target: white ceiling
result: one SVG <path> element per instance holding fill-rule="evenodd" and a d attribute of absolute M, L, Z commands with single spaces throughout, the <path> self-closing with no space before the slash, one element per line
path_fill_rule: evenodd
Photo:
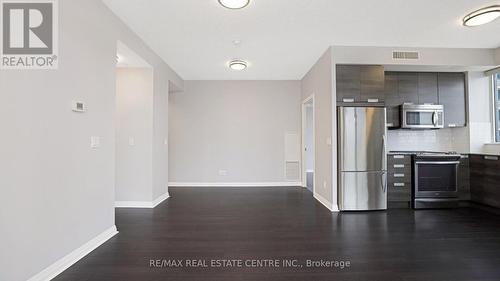
<path fill-rule="evenodd" d="M 148 44 L 185 80 L 230 80 L 234 79 L 255 80 L 301 79 L 323 52 L 331 45 L 340 45 L 416 47 L 497 48 L 500 44 L 500 19 L 483 27 L 466 28 L 461 25 L 462 16 L 477 9 L 494 4 L 500 4 L 499 0 L 322 0 L 252 0 L 247 8 L 240 10 L 231 10 L 221 7 L 216 0 L 103 0 L 106 4 Z M 230 71 L 226 65 L 227 61 L 234 58 L 241 58 L 250 61 L 250 68 L 241 72 Z M 236 39 L 242 41 L 241 46 L 235 47 L 232 42 Z"/>

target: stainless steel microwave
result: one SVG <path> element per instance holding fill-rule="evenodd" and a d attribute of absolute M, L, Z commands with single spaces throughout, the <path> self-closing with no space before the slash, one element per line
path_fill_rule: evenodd
<path fill-rule="evenodd" d="M 401 128 L 408 129 L 437 129 L 444 128 L 444 105 L 429 105 L 403 104 L 400 111 L 401 113 Z"/>

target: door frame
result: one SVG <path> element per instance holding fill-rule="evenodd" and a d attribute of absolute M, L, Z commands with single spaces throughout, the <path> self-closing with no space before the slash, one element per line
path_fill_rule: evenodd
<path fill-rule="evenodd" d="M 313 123 L 312 121 L 313 127 L 312 129 L 313 133 L 313 191 L 314 193 L 316 181 L 316 159 L 315 155 L 316 149 L 316 126 L 315 121 L 316 117 L 315 102 L 315 97 L 314 93 L 302 101 L 301 106 L 302 121 L 301 136 L 301 167 L 302 183 L 302 187 L 307 188 L 307 180 L 306 157 L 306 152 L 305 148 L 306 140 L 305 142 L 306 118 L 306 105 L 312 102 L 313 118 Z"/>

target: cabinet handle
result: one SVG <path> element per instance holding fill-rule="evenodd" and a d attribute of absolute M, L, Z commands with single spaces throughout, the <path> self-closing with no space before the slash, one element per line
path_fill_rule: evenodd
<path fill-rule="evenodd" d="M 484 156 L 484 159 L 487 160 L 498 161 L 499 159 L 499 157 L 497 156 Z"/>
<path fill-rule="evenodd" d="M 379 99 L 368 99 L 368 103 L 378 103 L 379 101 Z"/>
<path fill-rule="evenodd" d="M 394 155 L 393 158 L 396 159 L 404 159 L 404 155 Z"/>
<path fill-rule="evenodd" d="M 394 183 L 394 187 L 405 187 L 405 183 Z"/>
<path fill-rule="evenodd" d="M 394 174 L 394 177 L 397 178 L 404 178 L 405 176 L 405 174 Z"/>
<path fill-rule="evenodd" d="M 394 127 L 394 123 L 387 123 L 387 125 L 386 123 L 387 127 Z"/>
<path fill-rule="evenodd" d="M 353 103 L 355 101 L 354 98 L 343 98 L 343 102 L 348 103 Z"/>
<path fill-rule="evenodd" d="M 405 165 L 403 164 L 394 164 L 394 166 L 392 167 L 397 168 L 405 168 Z"/>
<path fill-rule="evenodd" d="M 448 124 L 448 127 L 453 128 L 457 127 L 457 124 Z"/>

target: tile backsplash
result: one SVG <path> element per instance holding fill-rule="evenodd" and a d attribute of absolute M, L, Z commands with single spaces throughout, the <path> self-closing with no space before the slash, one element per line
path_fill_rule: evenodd
<path fill-rule="evenodd" d="M 392 130 L 388 131 L 388 142 L 387 146 L 389 151 L 452 151 L 454 150 L 452 129 L 441 129 L 439 130 Z"/>

